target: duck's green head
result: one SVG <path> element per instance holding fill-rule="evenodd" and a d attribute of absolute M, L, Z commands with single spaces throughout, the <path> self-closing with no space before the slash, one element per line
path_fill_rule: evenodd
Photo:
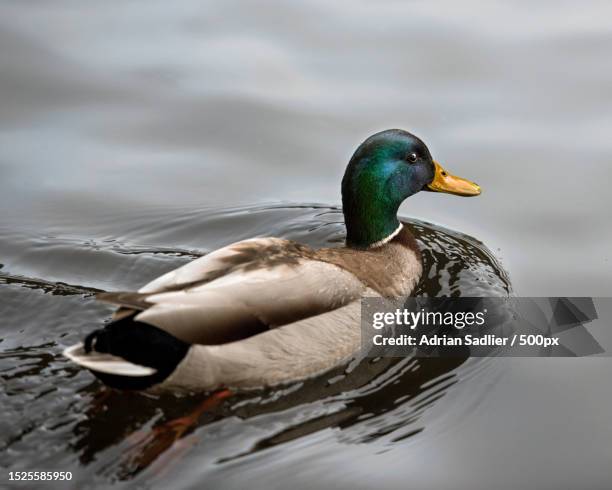
<path fill-rule="evenodd" d="M 347 245 L 359 248 L 367 248 L 383 243 L 399 231 L 400 225 L 397 214 L 400 204 L 408 197 L 422 190 L 444 192 L 464 196 L 474 196 L 480 194 L 480 187 L 473 182 L 448 174 L 441 165 L 434 161 L 426 145 L 417 137 L 408 132 L 396 129 L 379 132 L 370 137 L 359 146 L 350 161 L 342 181 L 342 194 L 343 208 L 347 230 Z"/>

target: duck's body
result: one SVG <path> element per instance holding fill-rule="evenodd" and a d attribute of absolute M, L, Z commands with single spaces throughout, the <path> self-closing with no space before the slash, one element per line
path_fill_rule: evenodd
<path fill-rule="evenodd" d="M 423 143 L 408 133 L 395 130 L 377 134 L 365 142 L 355 153 L 343 181 L 343 197 L 347 227 L 346 247 L 314 249 L 292 241 L 275 238 L 257 238 L 232 244 L 159 277 L 135 293 L 103 293 L 98 299 L 119 305 L 112 323 L 88 336 L 84 343 L 66 349 L 67 356 L 91 370 L 106 383 L 114 387 L 163 391 L 208 391 L 222 387 L 251 388 L 281 384 L 321 373 L 351 358 L 360 348 L 360 300 L 367 296 L 405 296 L 411 293 L 421 276 L 422 266 L 419 250 L 408 228 L 399 223 L 396 214 L 401 201 L 426 185 L 432 186 L 439 171 Z M 389 143 L 397 145 L 398 141 L 412 151 L 410 161 L 417 150 L 423 155 L 423 168 L 411 161 L 411 178 L 404 175 L 407 171 L 396 163 L 390 166 Z M 357 199 L 369 192 L 380 201 L 378 206 Z M 372 168 L 382 177 L 373 178 Z"/>

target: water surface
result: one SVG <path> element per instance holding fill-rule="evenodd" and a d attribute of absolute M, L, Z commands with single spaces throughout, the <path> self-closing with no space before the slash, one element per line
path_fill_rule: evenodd
<path fill-rule="evenodd" d="M 113 307 L 95 302 L 95 291 L 133 288 L 220 245 L 250 236 L 272 235 L 298 240 L 316 247 L 341 245 L 345 236 L 341 210 L 320 205 L 305 204 L 297 206 L 275 205 L 226 209 L 185 210 L 136 216 L 109 216 L 88 227 L 86 236 L 79 236 L 66 224 L 61 232 L 52 227 L 40 236 L 40 231 L 10 235 L 0 250 L 9 265 L 0 270 L 2 327 L 2 355 L 3 453 L 9 467 L 51 467 L 74 471 L 76 486 L 86 482 L 139 481 L 164 488 L 167 477 L 184 489 L 208 479 L 222 478 L 224 487 L 239 487 L 252 478 L 249 467 L 259 460 L 265 466 L 282 459 L 294 469 L 300 466 L 291 459 L 292 447 L 316 446 L 319 456 L 340 447 L 345 460 L 335 470 L 338 484 L 345 481 L 344 473 L 365 444 L 371 455 L 405 447 L 414 437 L 433 437 L 453 424 L 453 417 L 464 415 L 471 403 L 460 402 L 452 414 L 430 416 L 431 409 L 442 400 L 449 403 L 470 388 L 454 388 L 484 376 L 490 382 L 500 374 L 496 367 L 482 368 L 493 361 L 457 359 L 367 359 L 351 363 L 312 380 L 268 391 L 241 394 L 204 413 L 176 445 L 168 445 L 168 435 L 155 428 L 170 420 L 193 412 L 203 397 L 158 397 L 108 391 L 87 372 L 65 360 L 60 351 L 109 319 Z M 430 295 L 507 296 L 513 292 L 508 276 L 490 252 L 475 239 L 417 220 L 406 220 L 424 251 L 425 273 L 415 293 Z M 302 462 L 302 468 L 327 467 L 326 457 L 315 463 L 310 456 Z M 483 387 L 473 386 L 471 395 L 482 396 Z"/>
<path fill-rule="evenodd" d="M 120 478 L 164 488 L 267 486 L 381 488 L 610 488 L 612 390 L 609 359 L 504 359 L 454 365 L 375 364 L 329 385 L 323 379 L 286 394 L 271 393 L 222 405 L 215 414 L 204 415 L 166 470 L 129 458 L 130 435 L 189 411 L 199 400 L 152 399 L 138 395 L 108 395 L 89 374 L 67 363 L 58 353 L 109 318 L 110 307 L 93 302 L 94 291 L 134 288 L 162 272 L 234 240 L 268 234 L 291 237 L 313 245 L 338 244 L 344 234 L 338 204 L 340 178 L 354 148 L 371 133 L 394 126 L 413 131 L 427 142 L 434 156 L 455 173 L 480 183 L 485 192 L 475 200 L 426 193 L 410 198 L 401 209 L 430 251 L 424 293 L 607 296 L 612 294 L 609 215 L 612 147 L 610 129 L 612 65 L 606 61 L 612 45 L 610 2 L 419 2 L 303 1 L 147 2 L 7 1 L 0 4 L 0 325 L 2 465 L 16 469 L 72 469 L 78 486 L 103 486 Z"/>

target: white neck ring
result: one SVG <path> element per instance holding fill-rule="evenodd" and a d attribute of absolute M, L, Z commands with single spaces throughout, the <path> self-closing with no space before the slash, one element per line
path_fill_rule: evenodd
<path fill-rule="evenodd" d="M 391 234 L 384 238 L 369 245 L 368 248 L 370 249 L 379 247 L 389 242 L 399 234 L 403 228 L 403 224 L 401 222 L 399 225 Z"/>

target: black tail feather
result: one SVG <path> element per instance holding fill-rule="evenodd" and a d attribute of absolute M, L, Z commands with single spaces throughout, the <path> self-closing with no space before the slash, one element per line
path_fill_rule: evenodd
<path fill-rule="evenodd" d="M 111 323 L 104 328 L 91 333 L 84 339 L 84 347 L 86 352 L 92 351 L 111 354 L 122 358 L 132 363 L 156 369 L 156 373 L 148 376 L 133 377 L 94 372 L 96 376 L 109 386 L 122 389 L 145 389 L 164 380 L 172 373 L 188 352 L 190 345 L 159 328 L 152 325 L 134 320 L 134 314 Z"/>

